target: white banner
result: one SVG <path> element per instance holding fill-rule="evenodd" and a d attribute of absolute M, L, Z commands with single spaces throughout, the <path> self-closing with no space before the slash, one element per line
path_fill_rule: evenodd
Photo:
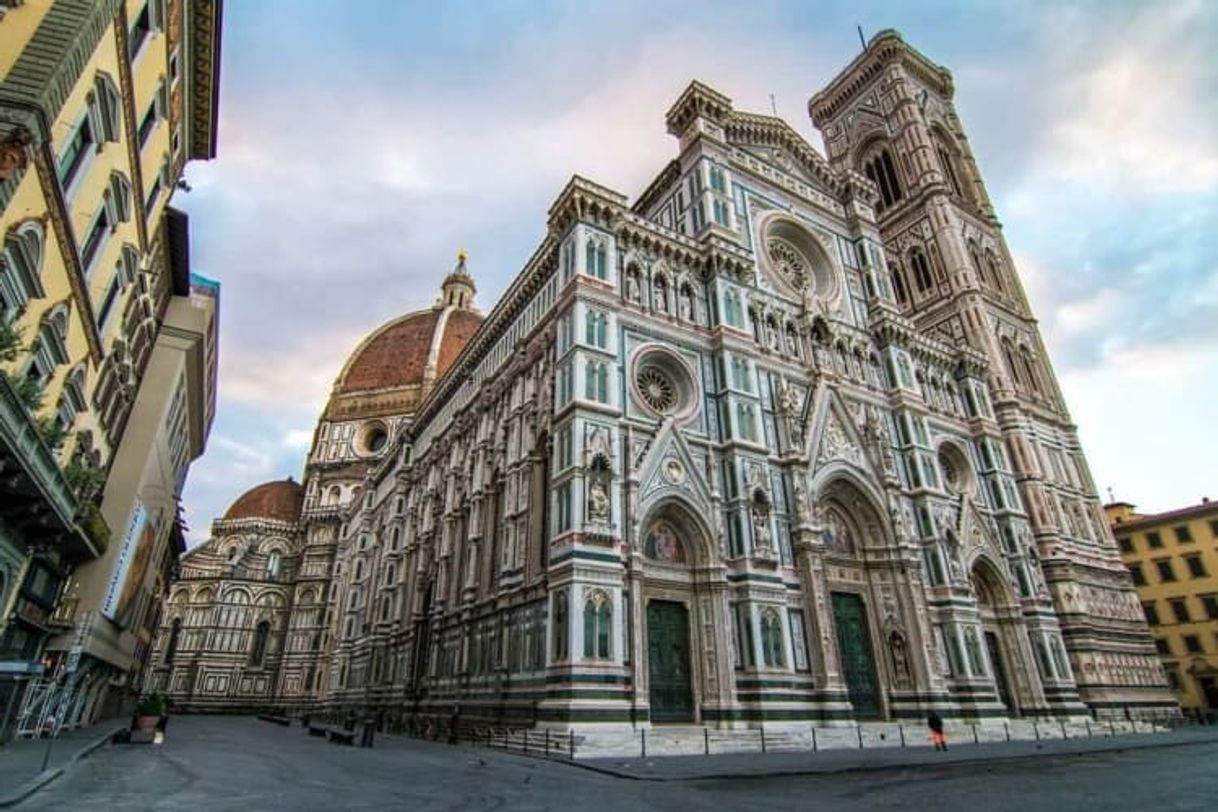
<path fill-rule="evenodd" d="M 126 577 L 138 542 L 147 521 L 147 516 L 142 502 L 136 500 L 129 522 L 125 530 L 102 611 L 106 617 L 117 622 L 116 613 Z"/>

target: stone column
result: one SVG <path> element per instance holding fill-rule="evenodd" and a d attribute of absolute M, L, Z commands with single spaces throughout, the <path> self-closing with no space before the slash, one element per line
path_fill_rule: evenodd
<path fill-rule="evenodd" d="M 803 586 L 806 611 L 810 624 L 809 643 L 813 650 L 815 662 L 813 671 L 819 679 L 821 689 L 845 691 L 845 684 L 840 665 L 829 597 L 830 593 L 824 568 L 823 553 L 822 528 L 801 524 L 794 534 L 793 543 L 800 580 Z"/>

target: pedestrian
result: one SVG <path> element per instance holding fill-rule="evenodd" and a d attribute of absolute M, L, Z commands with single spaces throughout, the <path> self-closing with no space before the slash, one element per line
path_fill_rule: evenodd
<path fill-rule="evenodd" d="M 931 740 L 936 750 L 941 750 L 945 751 L 948 749 L 944 732 L 943 719 L 938 715 L 936 711 L 932 710 L 928 714 L 927 721 L 928 727 L 931 732 Z"/>

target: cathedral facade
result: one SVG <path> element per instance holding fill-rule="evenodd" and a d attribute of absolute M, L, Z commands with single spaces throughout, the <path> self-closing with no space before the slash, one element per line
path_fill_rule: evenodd
<path fill-rule="evenodd" d="M 1070 417 L 955 109 L 951 76 L 888 31 L 874 36 L 864 52 L 808 104 L 828 151 L 825 158 L 779 118 L 736 111 L 728 97 L 694 81 L 665 117 L 679 152 L 636 200 L 575 176 L 550 207 L 546 238 L 485 318 L 473 306 L 475 286 L 462 257 L 433 306 L 378 328 L 346 362 L 318 426 L 302 482 L 264 483 L 238 499 L 204 544 L 187 555 L 165 609 L 150 676 L 180 707 L 207 710 L 273 708 L 377 712 L 391 721 L 433 715 L 566 725 L 686 722 L 718 725 L 920 717 L 929 709 L 966 718 L 1169 712 L 1174 707 L 1137 599 L 1107 526 Z"/>

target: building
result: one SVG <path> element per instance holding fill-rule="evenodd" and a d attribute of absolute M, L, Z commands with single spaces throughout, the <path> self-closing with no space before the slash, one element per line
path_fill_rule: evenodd
<path fill-rule="evenodd" d="M 420 717 L 566 726 L 690 721 L 717 725 L 923 717 L 930 707 L 952 718 L 1178 713 L 1103 513 L 1071 421 L 956 111 L 951 75 L 885 30 L 808 105 L 829 149 L 825 158 L 780 119 L 736 110 L 725 95 L 694 81 L 665 116 L 678 151 L 635 201 L 577 175 L 550 206 L 545 239 L 485 318 L 474 308 L 475 285 L 462 256 L 433 306 L 378 327 L 349 357 L 318 424 L 302 481 L 261 484 L 238 499 L 204 544 L 186 556 L 166 607 L 149 680 L 185 708 L 216 710 L 272 707 L 380 714 L 390 726 Z"/>
<path fill-rule="evenodd" d="M 186 217 L 168 206 L 187 161 L 215 156 L 221 3 L 210 0 L 30 0 L 5 3 L 0 11 L 0 357 L 0 457 L 6 473 L 0 487 L 0 739 L 36 732 L 50 722 L 72 724 L 107 707 L 99 699 L 110 687 L 124 692 L 141 635 L 146 649 L 150 633 L 144 614 L 156 604 L 147 582 L 176 520 L 182 470 L 149 468 L 175 432 L 187 462 L 203 450 L 214 390 L 214 315 L 199 316 L 217 301 L 190 295 Z M 144 422 L 173 409 L 179 422 L 165 429 Z M 183 389 L 166 385 L 173 365 L 190 380 Z M 155 531 L 142 532 L 133 517 L 144 513 Z M 162 486 L 152 513 L 150 490 Z M 105 662 L 112 672 L 94 671 L 93 662 Z"/>
<path fill-rule="evenodd" d="M 1104 505 L 1123 560 L 1131 574 L 1171 688 L 1185 713 L 1218 713 L 1218 504 L 1204 498 L 1199 504 L 1162 513 L 1146 515 L 1136 513 L 1132 504 L 1120 502 Z"/>

